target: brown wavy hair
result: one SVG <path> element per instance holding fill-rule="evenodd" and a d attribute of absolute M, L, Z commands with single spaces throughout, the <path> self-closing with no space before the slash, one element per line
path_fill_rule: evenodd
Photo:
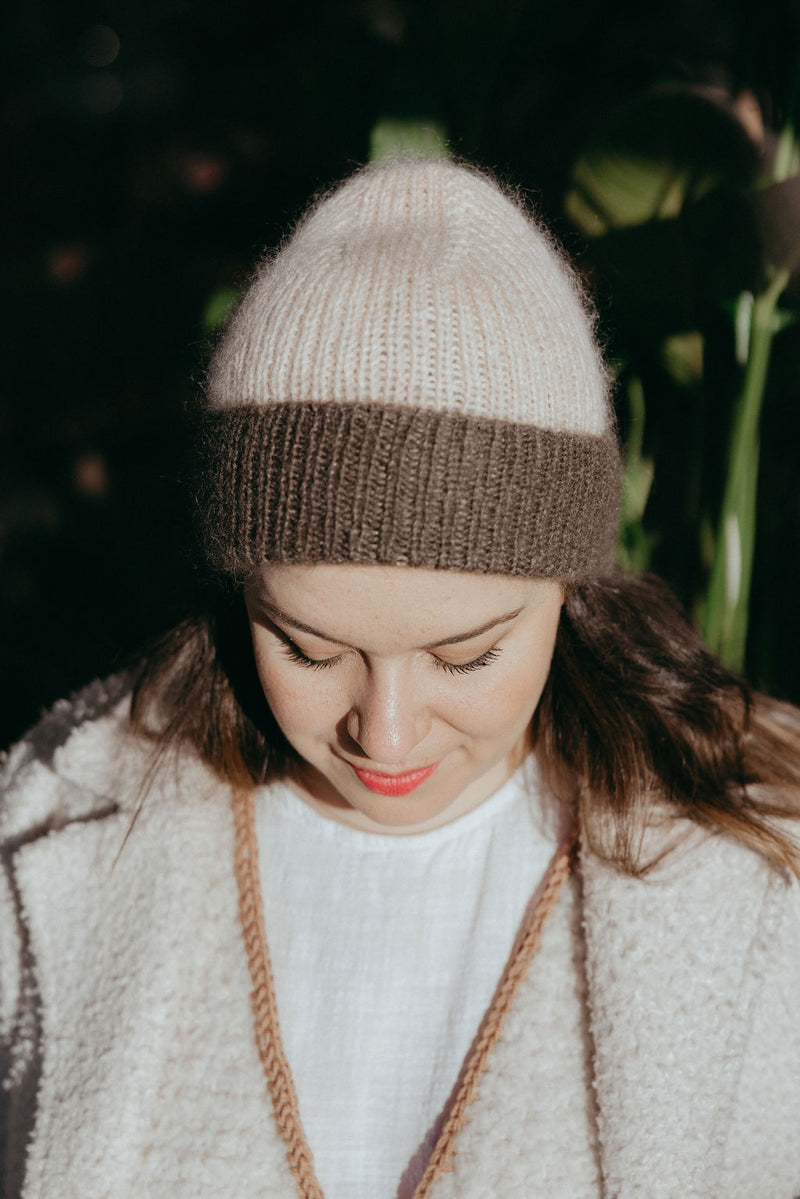
<path fill-rule="evenodd" d="M 757 693 L 710 654 L 666 585 L 655 577 L 619 575 L 567 589 L 549 678 L 534 717 L 532 734 L 549 774 L 561 786 L 565 781 L 579 809 L 584 834 L 593 850 L 625 872 L 639 876 L 652 865 L 641 853 L 645 829 L 664 810 L 735 837 L 800 879 L 800 854 L 786 823 L 800 815 L 800 709 Z M 272 717 L 257 677 L 244 605 L 238 593 L 221 594 L 205 614 L 182 622 L 157 645 L 141 667 L 132 696 L 133 727 L 153 739 L 159 753 L 191 747 L 225 782 L 249 786 L 291 773 L 297 759 Z"/>

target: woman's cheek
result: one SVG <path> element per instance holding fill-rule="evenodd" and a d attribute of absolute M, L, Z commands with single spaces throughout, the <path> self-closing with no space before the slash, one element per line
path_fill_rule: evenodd
<path fill-rule="evenodd" d="M 494 684 L 463 686 L 465 680 L 461 678 L 458 692 L 449 696 L 449 701 L 441 706 L 439 712 L 449 724 L 477 739 L 492 737 L 513 722 L 520 709 L 519 697 L 520 687 L 514 680 Z"/>
<path fill-rule="evenodd" d="M 289 724 L 293 722 L 293 713 L 300 707 L 303 688 L 299 686 L 300 680 L 293 679 L 287 670 L 288 662 L 277 660 L 274 649 L 271 645 L 265 643 L 266 634 L 256 624 L 253 628 L 253 644 L 256 669 L 262 689 L 273 716 L 283 731 L 287 734 Z"/>
<path fill-rule="evenodd" d="M 265 696 L 273 716 L 284 733 L 290 739 L 300 724 L 299 715 L 302 710 L 301 698 L 294 689 L 276 684 L 274 680 L 270 679 L 264 688 Z"/>
<path fill-rule="evenodd" d="M 505 674 L 501 680 L 466 701 L 463 706 L 462 727 L 476 736 L 502 735 L 503 731 L 519 730 L 530 720 L 538 704 L 549 673 L 551 655 L 547 656 Z"/>
<path fill-rule="evenodd" d="M 267 668 L 261 675 L 262 685 L 268 703 L 273 715 L 285 732 L 289 727 L 296 728 L 300 722 L 300 715 L 304 709 L 305 687 L 298 681 L 286 676 L 286 671 L 272 670 Z"/>
<path fill-rule="evenodd" d="M 281 729 L 290 741 L 301 740 L 306 737 L 332 733 L 341 717 L 341 701 L 336 687 L 331 685 L 331 681 L 319 677 L 322 673 L 295 667 L 288 671 L 281 662 L 277 670 L 259 671 L 263 690 L 271 711 Z M 301 670 L 307 677 L 296 677 Z"/>

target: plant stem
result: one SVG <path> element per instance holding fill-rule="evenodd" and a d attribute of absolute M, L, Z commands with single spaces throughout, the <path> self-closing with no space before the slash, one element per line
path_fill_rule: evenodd
<path fill-rule="evenodd" d="M 737 671 L 743 670 L 755 534 L 759 444 L 759 428 L 774 333 L 777 301 L 790 280 L 788 270 L 780 270 L 753 303 L 747 363 L 743 383 L 734 411 L 730 445 L 728 473 L 719 522 L 705 618 L 704 636 L 709 647 L 719 655 L 726 666 Z"/>

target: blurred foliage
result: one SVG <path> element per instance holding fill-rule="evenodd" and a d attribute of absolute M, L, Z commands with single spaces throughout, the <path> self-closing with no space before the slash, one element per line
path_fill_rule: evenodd
<path fill-rule="evenodd" d="M 241 293 L 239 288 L 225 286 L 217 289 L 210 296 L 205 306 L 202 318 L 202 327 L 204 332 L 211 336 L 217 333 L 224 325 L 229 315 L 239 299 Z"/>
<path fill-rule="evenodd" d="M 707 643 L 732 669 L 743 670 L 749 614 L 749 601 L 756 531 L 756 508 L 760 447 L 760 421 L 766 386 L 772 339 L 781 324 L 776 307 L 779 298 L 789 282 L 789 270 L 781 269 L 774 272 L 770 282 L 756 298 L 743 292 L 737 312 L 745 308 L 749 314 L 749 328 L 741 389 L 733 409 L 729 442 L 727 474 L 712 552 L 713 557 L 707 594 L 699 602 L 701 624 Z"/>
<path fill-rule="evenodd" d="M 643 455 L 645 408 L 644 394 L 640 378 L 632 377 L 627 380 L 627 392 L 629 403 L 628 437 L 625 451 L 622 500 L 619 531 L 618 560 L 623 567 L 632 571 L 643 571 L 650 568 L 653 549 L 658 539 L 657 533 L 647 530 L 644 524 L 644 514 L 654 477 L 654 463 L 652 459 Z"/>
<path fill-rule="evenodd" d="M 697 562 L 690 600 L 708 645 L 734 670 L 744 669 L 755 542 L 761 420 L 773 336 L 795 319 L 789 311 L 776 308 L 800 256 L 800 214 L 796 192 L 775 193 L 775 185 L 795 184 L 798 159 L 790 104 L 783 133 L 769 146 L 761 108 L 752 92 L 733 96 L 723 90 L 673 85 L 654 89 L 605 116 L 574 163 L 564 203 L 566 213 L 588 238 L 586 258 L 609 276 L 616 304 L 627 304 L 627 371 L 636 373 L 627 390 L 632 401 L 619 560 L 631 568 L 648 568 L 659 539 L 646 528 L 645 505 L 653 479 L 652 461 L 640 453 L 648 392 L 641 379 L 653 350 L 660 342 L 660 366 L 694 415 L 685 432 L 684 452 L 693 463 L 687 483 L 688 521 L 695 529 L 694 544 L 684 546 L 684 556 Z M 728 363 L 705 365 L 704 346 L 726 315 L 730 321 Z M 727 456 L 715 466 L 720 441 L 727 446 Z M 713 410 L 711 396 L 716 388 L 723 402 Z M 708 437 L 715 421 L 720 423 L 716 438 Z"/>
<path fill-rule="evenodd" d="M 380 118 L 372 128 L 370 134 L 369 159 L 373 161 L 399 154 L 417 154 L 435 156 L 446 156 L 448 152 L 446 134 L 442 124 L 411 119 L 403 120 L 388 118 Z"/>
<path fill-rule="evenodd" d="M 717 0 L 660 6 L 576 2 L 562 7 L 515 0 L 297 0 L 293 5 L 198 0 L 11 0 L 2 14 L 3 160 L 10 181 L 1 198 L 7 229 L 3 321 L 7 344 L 0 412 L 0 666 L 5 684 L 0 742 L 8 741 L 59 695 L 125 662 L 142 643 L 175 620 L 196 588 L 184 468 L 187 409 L 192 410 L 210 344 L 261 251 L 276 244 L 314 192 L 410 137 L 485 164 L 524 188 L 579 261 L 599 307 L 602 334 L 618 372 L 619 423 L 628 449 L 624 553 L 664 574 L 690 607 L 706 594 L 718 533 L 735 402 L 746 370 L 736 357 L 736 339 L 749 341 L 756 307 L 772 283 L 763 264 L 781 262 L 791 273 L 779 313 L 797 312 L 799 240 L 794 220 L 800 204 L 794 144 L 775 136 L 787 123 L 800 20 L 794 0 L 735 7 Z M 800 700 L 798 582 L 800 337 L 797 323 L 772 328 L 771 356 L 759 424 L 758 516 L 746 664 L 756 682 Z"/>

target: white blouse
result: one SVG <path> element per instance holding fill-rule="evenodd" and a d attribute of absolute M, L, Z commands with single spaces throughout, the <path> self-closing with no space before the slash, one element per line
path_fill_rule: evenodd
<path fill-rule="evenodd" d="M 558 842 L 560 811 L 543 789 L 536 761 L 532 756 L 494 796 L 458 820 L 423 834 L 380 834 L 354 829 L 316 812 L 283 783 L 262 788 L 257 796 L 256 817 L 264 911 L 283 1043 L 296 1086 L 300 1113 L 325 1199 L 394 1199 L 412 1195 L 438 1135 L 443 1111 L 507 960 L 526 908 L 543 876 Z"/>

